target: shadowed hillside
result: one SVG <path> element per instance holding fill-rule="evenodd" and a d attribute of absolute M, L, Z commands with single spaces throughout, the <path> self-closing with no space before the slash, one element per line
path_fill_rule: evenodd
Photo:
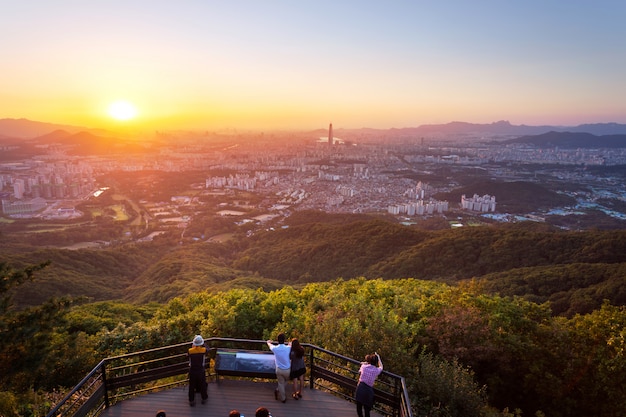
<path fill-rule="evenodd" d="M 87 296 L 94 300 L 124 299 L 131 302 L 160 302 L 204 290 L 225 290 L 232 283 L 238 287 L 266 288 L 362 277 L 392 279 L 409 277 L 451 283 L 481 277 L 488 282 L 484 291 L 527 296 L 534 300 L 555 302 L 557 313 L 570 315 L 599 307 L 604 298 L 621 305 L 624 301 L 620 291 L 607 291 L 619 282 L 621 268 L 626 259 L 626 231 L 608 231 L 565 232 L 552 229 L 542 224 L 500 225 L 431 231 L 366 217 L 327 216 L 312 212 L 309 219 L 303 214 L 295 216 L 283 227 L 258 233 L 249 238 L 242 235 L 223 243 L 195 243 L 182 246 L 173 245 L 167 240 L 108 248 L 72 250 L 39 248 L 3 243 L 4 258 L 11 265 L 19 266 L 51 260 L 52 264 L 42 274 L 37 284 L 26 283 L 14 297 L 18 306 L 37 305 L 52 296 Z M 528 290 L 514 280 L 521 275 L 531 280 L 534 275 L 551 284 L 541 286 L 541 291 Z M 576 270 L 585 270 L 594 275 L 586 280 L 571 277 Z M 585 302 L 579 301 L 583 290 Z"/>

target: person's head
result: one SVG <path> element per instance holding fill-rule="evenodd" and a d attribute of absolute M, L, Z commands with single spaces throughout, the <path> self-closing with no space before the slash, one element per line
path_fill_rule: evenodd
<path fill-rule="evenodd" d="M 242 415 L 236 410 L 231 410 L 229 413 L 229 417 L 239 417 Z"/>
<path fill-rule="evenodd" d="M 284 333 L 280 333 L 277 338 L 278 343 L 280 344 L 284 344 L 286 339 L 285 335 Z"/>
<path fill-rule="evenodd" d="M 365 361 L 372 365 L 377 366 L 378 366 L 378 359 L 377 355 L 373 354 L 369 354 L 365 356 Z"/>
<path fill-rule="evenodd" d="M 297 338 L 293 338 L 291 342 L 291 349 L 296 353 L 297 357 L 302 357 L 304 354 L 304 349 Z"/>
<path fill-rule="evenodd" d="M 258 407 L 255 413 L 255 417 L 270 417 L 270 414 L 268 409 L 264 407 Z"/>
<path fill-rule="evenodd" d="M 193 346 L 201 346 L 204 344 L 204 340 L 202 336 L 200 335 L 196 335 L 193 340 L 192 342 Z"/>
<path fill-rule="evenodd" d="M 157 410 L 156 417 L 166 417 L 166 414 L 164 410 L 159 410 L 158 412 Z"/>

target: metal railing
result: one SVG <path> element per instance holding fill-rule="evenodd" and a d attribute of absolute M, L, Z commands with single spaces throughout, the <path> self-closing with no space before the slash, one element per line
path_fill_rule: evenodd
<path fill-rule="evenodd" d="M 54 407 L 48 413 L 45 417 L 74 417 L 97 416 L 105 409 L 126 398 L 187 383 L 188 371 L 187 349 L 190 343 L 182 343 L 103 359 Z M 354 394 L 358 379 L 359 361 L 324 349 L 314 345 L 303 343 L 303 347 L 308 350 L 307 361 L 310 388 L 323 390 L 349 401 L 354 401 Z M 383 370 L 377 381 L 375 391 L 376 404 L 374 409 L 385 416 L 400 417 L 412 417 L 412 411 L 405 381 L 403 377 Z M 267 342 L 259 340 L 226 338 L 207 338 L 204 343 L 212 352 L 221 349 L 263 350 Z M 209 361 L 208 371 L 215 376 L 214 361 Z"/>

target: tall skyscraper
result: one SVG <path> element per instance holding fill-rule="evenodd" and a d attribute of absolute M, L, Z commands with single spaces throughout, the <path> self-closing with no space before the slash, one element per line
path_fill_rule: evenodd
<path fill-rule="evenodd" d="M 331 122 L 329 126 L 328 141 L 328 145 L 331 146 L 333 145 L 333 131 L 332 124 Z"/>

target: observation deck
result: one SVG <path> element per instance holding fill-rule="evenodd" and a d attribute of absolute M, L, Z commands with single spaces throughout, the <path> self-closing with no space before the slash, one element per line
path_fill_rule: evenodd
<path fill-rule="evenodd" d="M 210 349 L 206 369 L 209 381 L 207 402 L 201 405 L 200 396 L 196 393 L 196 405 L 192 407 L 188 402 L 188 366 L 187 353 L 190 343 L 174 345 L 104 359 L 48 413 L 45 417 L 78 417 L 91 416 L 114 417 L 154 417 L 159 410 L 165 411 L 168 417 L 226 417 L 231 409 L 236 409 L 246 417 L 253 417 L 256 409 L 261 406 L 269 409 L 273 417 L 290 416 L 325 417 L 352 417 L 357 414 L 353 396 L 357 384 L 360 361 L 340 355 L 317 346 L 303 343 L 307 367 L 306 386 L 299 401 L 291 398 L 292 384 L 286 385 L 287 401 L 283 403 L 274 399 L 275 375 L 268 370 L 269 360 L 273 358 L 264 341 L 226 338 L 207 338 L 204 344 Z M 375 385 L 375 405 L 371 415 L 379 417 L 413 417 L 404 378 L 383 370 Z"/>

